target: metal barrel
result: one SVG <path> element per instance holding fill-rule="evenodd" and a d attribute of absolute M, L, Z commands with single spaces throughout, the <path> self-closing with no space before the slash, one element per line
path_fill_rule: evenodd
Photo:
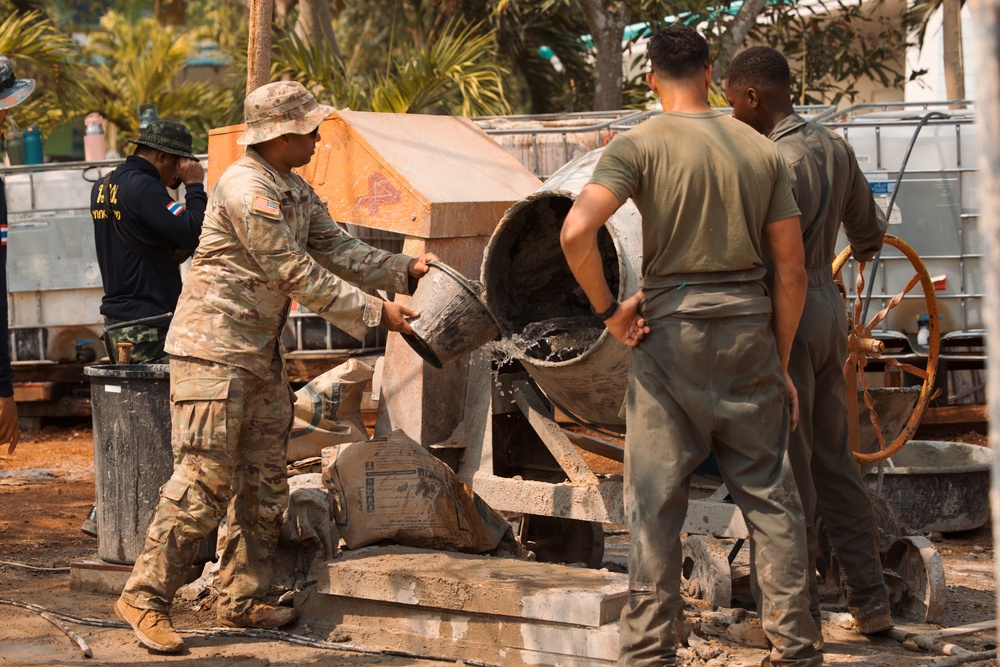
<path fill-rule="evenodd" d="M 596 425 L 622 430 L 624 423 L 623 405 L 629 366 L 629 349 L 612 337 L 590 307 L 589 301 L 575 280 L 562 253 L 559 236 L 565 217 L 577 196 L 591 176 L 603 149 L 598 149 L 572 160 L 553 174 L 538 191 L 513 205 L 505 214 L 487 245 L 481 272 L 485 300 L 499 322 L 503 336 L 502 351 L 522 364 L 545 394 L 562 410 Z M 599 232 L 598 241 L 607 280 L 617 298 L 624 299 L 639 290 L 642 252 L 641 216 L 630 200 L 618 210 Z"/>

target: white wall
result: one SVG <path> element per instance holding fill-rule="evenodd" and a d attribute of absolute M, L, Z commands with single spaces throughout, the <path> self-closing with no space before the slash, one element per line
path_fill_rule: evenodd
<path fill-rule="evenodd" d="M 926 102 L 947 100 L 945 81 L 943 47 L 942 13 L 939 9 L 931 18 L 925 37 L 923 48 L 911 47 L 907 54 L 907 77 L 915 70 L 924 69 L 929 70 L 917 81 L 907 81 L 905 88 L 905 102 Z M 974 58 L 974 32 L 971 26 L 971 12 L 967 4 L 962 11 L 962 31 L 966 97 L 971 99 L 976 89 L 976 70 Z"/>

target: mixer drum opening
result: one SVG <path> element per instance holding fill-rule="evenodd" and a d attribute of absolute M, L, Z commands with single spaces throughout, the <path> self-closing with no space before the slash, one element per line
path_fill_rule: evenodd
<path fill-rule="evenodd" d="M 525 357 L 543 362 L 556 363 L 578 358 L 594 347 L 605 330 L 604 324 L 592 311 L 588 299 L 572 274 L 561 249 L 559 238 L 562 225 L 575 198 L 564 192 L 540 192 L 516 204 L 506 214 L 489 245 L 483 271 L 483 280 L 489 305 L 499 321 L 503 334 Z M 620 297 L 620 259 L 608 227 L 602 227 L 598 234 L 598 245 L 603 262 L 604 274 L 614 296 Z"/>

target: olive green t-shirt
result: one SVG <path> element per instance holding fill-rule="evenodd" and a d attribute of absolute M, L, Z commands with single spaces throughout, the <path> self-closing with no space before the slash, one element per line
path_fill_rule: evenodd
<path fill-rule="evenodd" d="M 698 113 L 666 112 L 613 139 L 603 153 L 590 181 L 608 188 L 622 203 L 631 197 L 642 215 L 643 241 L 642 277 L 695 273 L 746 271 L 763 265 L 762 230 L 765 224 L 798 215 L 785 163 L 776 146 L 747 125 L 715 110 Z"/>

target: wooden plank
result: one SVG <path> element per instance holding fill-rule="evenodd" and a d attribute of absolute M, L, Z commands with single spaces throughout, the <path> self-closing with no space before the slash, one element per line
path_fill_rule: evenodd
<path fill-rule="evenodd" d="M 616 621 L 628 597 L 627 575 L 576 567 L 394 546 L 390 547 L 373 547 L 343 552 L 343 558 L 323 563 L 317 567 L 318 591 L 323 594 L 409 605 L 423 608 L 596 627 Z"/>
<path fill-rule="evenodd" d="M 18 403 L 29 402 L 46 401 L 51 400 L 55 391 L 55 382 L 16 382 L 14 385 L 14 400 Z"/>
<path fill-rule="evenodd" d="M 988 423 L 987 405 L 978 404 L 976 405 L 963 405 L 936 407 L 931 407 L 927 409 L 921 421 L 922 425 L 957 424 L 964 423 Z"/>

